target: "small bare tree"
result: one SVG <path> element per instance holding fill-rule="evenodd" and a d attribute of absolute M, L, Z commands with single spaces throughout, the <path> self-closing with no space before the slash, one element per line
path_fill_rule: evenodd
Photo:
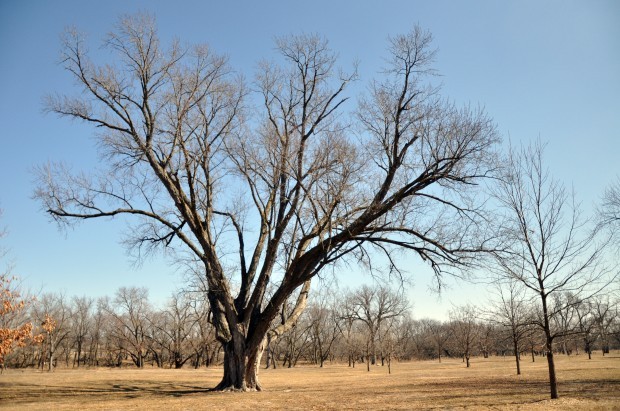
<path fill-rule="evenodd" d="M 327 302 L 324 297 L 310 306 L 307 310 L 308 317 L 311 325 L 310 332 L 313 349 L 313 360 L 322 367 L 332 352 L 332 348 L 339 335 L 339 320 L 334 309 Z"/>
<path fill-rule="evenodd" d="M 88 361 L 90 366 L 99 366 L 99 358 L 101 354 L 101 348 L 103 344 L 103 340 L 105 337 L 105 325 L 108 314 L 105 309 L 108 306 L 106 298 L 101 297 L 92 305 L 94 306 L 91 319 L 91 325 L 88 330 L 88 336 L 87 338 L 89 342 L 88 351 Z"/>
<path fill-rule="evenodd" d="M 607 296 L 600 296 L 600 297 L 592 299 L 592 306 L 594 313 L 594 319 L 596 323 L 601 343 L 601 350 L 603 355 L 610 353 L 609 344 L 609 335 L 614 322 L 616 319 L 615 312 L 612 300 Z"/>
<path fill-rule="evenodd" d="M 577 327 L 584 345 L 584 351 L 588 354 L 588 358 L 591 359 L 591 356 L 594 345 L 599 336 L 596 327 L 596 320 L 592 301 L 588 300 L 586 301 L 582 301 L 575 307 L 577 318 Z"/>
<path fill-rule="evenodd" d="M 573 352 L 571 347 L 574 342 L 576 335 L 579 333 L 577 320 L 578 318 L 577 311 L 577 307 L 581 304 L 582 300 L 577 296 L 570 292 L 563 293 L 554 293 L 551 299 L 551 306 L 554 314 L 552 317 L 552 327 L 556 336 L 556 341 L 564 354 L 569 355 Z"/>
<path fill-rule="evenodd" d="M 136 367 L 143 368 L 148 351 L 147 349 L 148 345 L 147 336 L 148 318 L 151 312 L 151 308 L 148 299 L 148 290 L 145 288 L 129 287 L 121 287 L 117 291 L 111 305 L 106 308 L 108 314 L 113 322 L 110 329 L 111 335 L 118 343 L 121 350 L 126 352 L 131 358 Z"/>
<path fill-rule="evenodd" d="M 404 312 L 402 315 L 387 319 L 379 329 L 378 338 L 381 354 L 382 367 L 387 364 L 388 374 L 391 374 L 393 358 L 398 356 L 403 353 L 406 348 L 408 337 L 408 331 L 404 325 L 408 319 L 408 317 Z"/>
<path fill-rule="evenodd" d="M 557 382 L 554 359 L 554 339 L 558 336 L 552 329 L 553 318 L 564 308 L 561 304 L 551 307 L 552 298 L 555 294 L 570 292 L 583 298 L 597 292 L 608 283 L 607 271 L 597 266 L 602 250 L 587 231 L 584 220 L 573 195 L 569 194 L 561 183 L 551 178 L 544 165 L 542 144 L 538 142 L 522 150 L 511 149 L 506 162 L 505 174 L 495 188 L 495 197 L 505 214 L 497 229 L 506 240 L 506 252 L 497 254 L 498 275 L 518 282 L 538 296 L 540 307 L 539 325 L 545 334 L 551 398 L 558 398 Z"/>
<path fill-rule="evenodd" d="M 351 314 L 354 319 L 364 324 L 364 328 L 366 332 L 366 350 L 367 370 L 370 371 L 370 364 L 375 365 L 377 360 L 377 352 L 378 338 L 383 326 L 391 319 L 402 316 L 408 310 L 407 300 L 399 293 L 385 286 L 376 285 L 372 286 L 365 285 L 350 294 L 350 307 L 352 310 Z"/>
<path fill-rule="evenodd" d="M 478 341 L 479 351 L 483 356 L 484 358 L 488 358 L 491 351 L 494 350 L 497 352 L 498 347 L 501 340 L 501 330 L 496 323 L 487 319 L 486 321 L 482 320 L 479 324 L 479 330 Z"/>
<path fill-rule="evenodd" d="M 465 306 L 456 307 L 449 313 L 450 321 L 449 326 L 452 337 L 451 339 L 466 363 L 466 367 L 470 368 L 470 357 L 477 341 L 479 337 L 478 313 L 477 308 L 471 305 L 463 305 Z"/>
<path fill-rule="evenodd" d="M 343 342 L 343 348 L 348 362 L 348 366 L 354 368 L 358 358 L 361 357 L 363 350 L 362 350 L 359 336 L 357 332 L 356 322 L 356 318 L 353 301 L 344 294 L 340 296 L 340 304 L 338 305 L 337 312 L 339 332 Z"/>
<path fill-rule="evenodd" d="M 92 309 L 95 301 L 91 298 L 85 296 L 83 297 L 75 297 L 72 299 L 71 314 L 71 336 L 75 353 L 74 366 L 76 362 L 78 369 L 83 362 L 83 355 L 88 336 L 91 334 L 91 328 L 93 325 L 93 316 Z"/>
<path fill-rule="evenodd" d="M 313 356 L 311 352 L 314 344 L 313 337 L 313 330 L 315 323 L 308 310 L 304 310 L 295 320 L 291 320 L 299 311 L 295 301 L 289 301 L 282 306 L 279 323 L 274 329 L 281 330 L 277 337 L 282 340 L 280 346 L 280 350 L 283 355 L 282 367 L 288 364 L 288 368 L 294 367 L 301 358 L 311 359 Z M 268 333 L 269 339 L 272 343 L 276 340 L 272 333 Z"/>
<path fill-rule="evenodd" d="M 524 345 L 524 340 L 531 332 L 531 328 L 533 321 L 530 310 L 531 300 L 525 297 L 525 290 L 520 283 L 510 279 L 506 281 L 496 283 L 496 290 L 497 300 L 493 301 L 490 316 L 492 322 L 500 325 L 509 332 L 515 358 L 517 375 L 521 375 L 520 358 L 520 353 Z"/>
<path fill-rule="evenodd" d="M 431 319 L 421 319 L 423 329 L 428 336 L 434 346 L 437 357 L 439 362 L 441 363 L 441 359 L 444 351 L 445 346 L 450 337 L 449 329 L 445 324 L 437 320 Z"/>
<path fill-rule="evenodd" d="M 45 354 L 41 356 L 41 367 L 42 369 L 47 361 L 48 371 L 52 371 L 56 365 L 58 350 L 69 340 L 71 333 L 71 312 L 69 302 L 64 294 L 46 293 L 39 298 L 37 303 L 33 308 L 34 315 L 43 330 L 44 338 L 42 349 Z"/>
<path fill-rule="evenodd" d="M 194 293 L 190 301 L 192 323 L 191 332 L 189 343 L 194 353 L 194 367 L 197 368 L 204 364 L 208 367 L 216 362 L 220 351 L 221 343 L 216 339 L 214 326 L 210 323 L 210 308 L 205 295 L 201 293 Z"/>
<path fill-rule="evenodd" d="M 193 357 L 193 352 L 189 349 L 190 345 L 189 341 L 191 336 L 191 332 L 194 325 L 198 319 L 194 314 L 192 308 L 196 305 L 189 295 L 182 295 L 177 293 L 173 295 L 168 305 L 167 311 L 172 321 L 169 330 L 173 344 L 173 350 L 174 368 L 181 368 L 189 359 Z"/>

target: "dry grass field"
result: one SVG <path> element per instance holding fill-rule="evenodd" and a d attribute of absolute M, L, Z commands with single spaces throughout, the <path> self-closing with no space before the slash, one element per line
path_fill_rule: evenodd
<path fill-rule="evenodd" d="M 620 352 L 603 357 L 597 352 L 589 362 L 586 355 L 568 357 L 557 355 L 560 400 L 548 401 L 547 371 L 545 358 L 538 358 L 534 364 L 524 355 L 522 376 L 515 376 L 513 358 L 474 358 L 470 369 L 466 369 L 460 360 L 448 359 L 440 363 L 428 361 L 393 364 L 391 376 L 387 374 L 387 367 L 374 366 L 369 373 L 363 365 L 352 369 L 344 365 L 328 365 L 324 368 L 304 366 L 291 369 L 261 370 L 261 379 L 266 391 L 251 393 L 221 393 L 208 391 L 220 380 L 222 370 L 218 368 L 196 370 L 142 369 L 58 369 L 52 373 L 29 370 L 7 370 L 0 377 L 0 409 L 59 409 L 74 410 L 83 409 L 250 410 L 296 409 L 313 410 L 340 409 L 504 409 L 515 410 L 538 409 L 620 410 Z"/>

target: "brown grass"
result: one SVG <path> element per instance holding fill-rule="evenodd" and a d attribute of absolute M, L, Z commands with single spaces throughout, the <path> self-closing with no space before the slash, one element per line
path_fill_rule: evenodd
<path fill-rule="evenodd" d="M 460 360 L 426 361 L 393 364 L 391 376 L 387 374 L 387 367 L 374 366 L 369 373 L 363 365 L 352 369 L 344 365 L 327 365 L 323 368 L 307 366 L 290 369 L 262 370 L 260 374 L 265 391 L 256 393 L 220 393 L 208 391 L 221 379 L 222 370 L 218 368 L 195 370 L 143 369 L 103 369 L 57 370 L 52 373 L 29 370 L 7 370 L 0 378 L 0 409 L 159 409 L 174 410 L 197 409 L 221 410 L 294 409 L 471 409 L 620 409 L 620 352 L 603 357 L 597 353 L 590 362 L 586 356 L 557 356 L 560 400 L 548 401 L 547 368 L 545 358 L 537 358 L 535 364 L 524 355 L 521 377 L 516 375 L 512 357 L 473 358 L 472 368 L 466 369 Z"/>

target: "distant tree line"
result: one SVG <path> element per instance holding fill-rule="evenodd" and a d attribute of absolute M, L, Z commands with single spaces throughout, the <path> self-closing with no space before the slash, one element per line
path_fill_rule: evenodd
<path fill-rule="evenodd" d="M 454 307 L 446 321 L 426 318 L 417 320 L 412 317 L 409 303 L 403 293 L 383 285 L 365 286 L 336 294 L 322 290 L 309 298 L 309 305 L 292 327 L 267 345 L 262 367 L 294 367 L 300 364 L 310 364 L 322 367 L 327 362 L 343 362 L 352 367 L 361 366 L 370 370 L 372 366 L 381 365 L 390 373 L 393 362 L 423 359 L 461 358 L 468 368 L 473 357 L 515 356 L 519 374 L 521 355 L 534 361 L 545 352 L 545 333 L 539 322 L 542 314 L 535 303 L 505 284 L 498 286 L 495 300 L 484 309 L 469 305 Z M 147 288 L 120 287 L 112 298 L 68 297 L 64 294 L 48 293 L 30 301 L 19 312 L 3 313 L 1 323 L 3 329 L 18 329 L 25 324 L 32 324 L 31 342 L 14 346 L 4 357 L 3 367 L 20 368 L 30 367 L 51 370 L 57 367 L 153 367 L 172 368 L 221 366 L 223 359 L 222 345 L 216 339 L 209 304 L 203 293 L 176 293 L 160 308 L 150 303 Z M 597 349 L 604 355 L 620 347 L 620 321 L 618 301 L 606 295 L 583 300 L 570 293 L 556 294 L 549 307 L 553 314 L 551 328 L 556 340 L 556 353 L 589 355 Z M 276 322 L 286 323 L 294 305 L 293 301 L 284 305 Z"/>

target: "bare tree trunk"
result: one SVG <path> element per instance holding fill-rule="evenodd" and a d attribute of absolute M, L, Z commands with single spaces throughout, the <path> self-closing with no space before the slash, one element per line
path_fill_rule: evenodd
<path fill-rule="evenodd" d="M 520 356 L 517 338 L 515 337 L 517 336 L 513 335 L 513 346 L 515 357 L 517 373 L 517 375 L 521 375 L 520 366 Z"/>
<path fill-rule="evenodd" d="M 215 390 L 222 391 L 261 391 L 262 387 L 259 381 L 258 374 L 263 353 L 265 349 L 265 340 L 255 345 L 248 345 L 245 340 L 244 336 L 240 333 L 236 332 L 234 337 L 229 343 L 223 344 L 224 354 L 224 375 L 221 382 L 215 388 Z"/>
<path fill-rule="evenodd" d="M 55 348 L 53 345 L 52 341 L 50 339 L 49 347 L 48 366 L 48 372 L 51 372 L 53 369 L 54 352 Z"/>
<path fill-rule="evenodd" d="M 541 287 L 541 292 L 543 313 L 544 325 L 544 329 L 546 340 L 546 350 L 548 366 L 551 399 L 557 399 L 558 397 L 557 383 L 554 360 L 553 345 L 553 338 L 551 334 L 547 305 L 547 296 L 544 292 L 542 285 Z"/>
<path fill-rule="evenodd" d="M 267 348 L 267 353 L 266 360 L 265 369 L 269 369 L 271 360 L 272 353 L 270 348 Z"/>
<path fill-rule="evenodd" d="M 258 373 L 260 366 L 261 359 L 265 348 L 264 343 L 265 342 L 261 342 L 258 347 L 249 349 L 248 350 L 246 346 L 246 361 L 244 378 L 245 382 L 245 391 L 261 391 L 262 389 L 261 385 L 258 378 Z"/>
<path fill-rule="evenodd" d="M 231 341 L 223 345 L 224 353 L 224 364 L 223 362 L 224 374 L 222 380 L 215 388 L 215 390 L 233 390 L 246 391 L 248 388 L 245 381 L 246 371 L 245 345 L 241 337 L 234 337 Z"/>
<path fill-rule="evenodd" d="M 548 351 L 547 356 L 548 365 L 549 369 L 550 391 L 552 399 L 557 399 L 558 397 L 557 383 L 555 370 L 554 359 L 554 355 L 552 351 Z"/>
<path fill-rule="evenodd" d="M 77 362 L 77 366 L 79 369 L 80 365 L 82 349 L 82 344 L 81 340 L 78 339 L 76 351 L 76 354 L 74 358 L 74 362 L 73 366 L 75 366 L 76 361 Z"/>
<path fill-rule="evenodd" d="M 565 355 L 569 356 L 571 352 L 568 348 L 567 343 L 566 341 L 563 341 L 563 350 Z"/>
<path fill-rule="evenodd" d="M 269 334 L 267 337 L 266 349 L 267 353 L 266 360 L 266 369 L 269 369 L 271 361 L 273 363 L 273 367 L 275 370 L 276 366 L 275 360 L 273 357 L 273 352 L 271 340 L 271 336 Z"/>

